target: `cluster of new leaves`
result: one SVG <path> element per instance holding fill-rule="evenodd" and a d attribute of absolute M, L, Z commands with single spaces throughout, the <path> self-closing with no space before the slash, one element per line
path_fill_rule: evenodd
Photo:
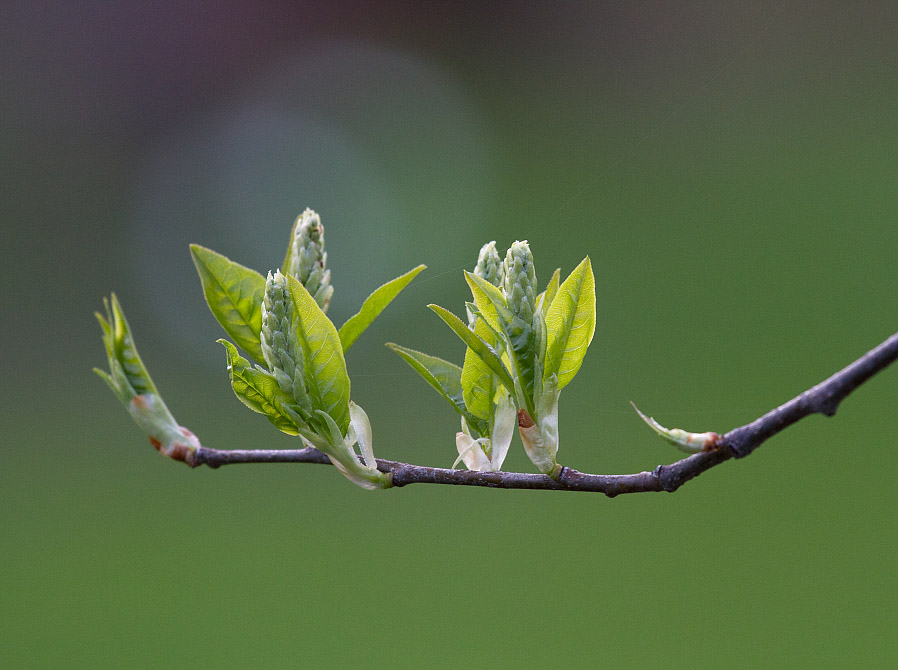
<path fill-rule="evenodd" d="M 364 489 L 390 487 L 390 475 L 379 472 L 373 453 L 371 427 L 365 412 L 350 400 L 350 382 L 343 355 L 363 332 L 425 266 L 419 266 L 378 288 L 366 299 L 358 312 L 337 329 L 326 313 L 334 292 L 326 265 L 323 227 L 317 214 L 307 209 L 296 221 L 291 232 L 287 253 L 281 269 L 265 276 L 203 246 L 191 245 L 191 252 L 211 312 L 233 341 L 218 340 L 225 348 L 232 389 L 243 404 L 268 418 L 280 431 L 300 437 L 304 444 L 324 452 L 336 468 Z M 98 315 L 103 331 L 111 373 L 99 372 L 161 452 L 190 463 L 199 443 L 193 435 L 176 424 L 155 389 L 133 345 L 127 325 L 115 296 L 106 318 Z"/>
<path fill-rule="evenodd" d="M 378 471 L 373 453 L 370 423 L 364 411 L 350 400 L 350 382 L 343 355 L 381 312 L 425 266 L 421 265 L 375 290 L 365 301 L 360 310 L 338 329 L 326 315 L 334 291 L 326 265 L 323 227 L 317 214 L 308 209 L 295 221 L 282 270 L 262 275 L 202 246 L 192 244 L 191 251 L 210 310 L 228 335 L 247 353 L 256 365 L 239 354 L 236 346 L 227 340 L 219 340 L 225 348 L 232 387 L 238 398 L 249 408 L 267 417 L 280 431 L 300 437 L 306 445 L 322 450 L 339 470 L 356 484 L 368 488 L 389 487 L 389 477 Z M 363 464 L 354 450 L 356 442 L 360 447 Z"/>
<path fill-rule="evenodd" d="M 462 368 L 439 358 L 394 344 L 387 344 L 395 351 L 453 406 L 461 416 L 462 430 L 455 436 L 459 457 L 470 470 L 500 470 L 512 438 L 515 419 L 528 457 L 544 473 L 557 478 L 561 469 L 555 460 L 558 447 L 558 400 L 561 389 L 575 378 L 595 331 L 595 285 L 589 258 L 585 258 L 563 283 L 559 283 L 560 271 L 556 270 L 543 293 L 537 293 L 537 283 L 531 250 L 526 241 L 513 243 L 501 261 L 493 241 L 482 247 L 474 273 L 464 273 L 474 301 L 466 304 L 468 324 L 438 305 L 429 306 L 468 346 Z"/>

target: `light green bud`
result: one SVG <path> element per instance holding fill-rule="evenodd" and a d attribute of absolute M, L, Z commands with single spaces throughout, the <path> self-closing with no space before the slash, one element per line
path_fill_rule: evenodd
<path fill-rule="evenodd" d="M 535 271 L 532 254 L 527 241 L 516 241 L 508 250 L 503 264 L 504 276 L 504 289 L 506 300 L 510 309 L 528 325 L 532 324 L 534 314 L 536 310 L 536 300 L 537 292 Z"/>
<path fill-rule="evenodd" d="M 502 288 L 504 277 L 504 267 L 495 246 L 495 240 L 484 244 L 479 253 L 478 259 L 474 274 L 484 279 L 495 286 Z"/>
<path fill-rule="evenodd" d="M 326 269 L 327 255 L 324 249 L 324 230 L 318 214 L 308 207 L 298 219 L 294 227 L 294 236 L 284 272 L 293 276 L 301 282 L 322 309 L 326 312 L 334 290 L 330 283 L 330 271 Z"/>
<path fill-rule="evenodd" d="M 311 403 L 305 388 L 304 375 L 303 353 L 295 333 L 293 323 L 293 305 L 287 278 L 278 270 L 274 275 L 268 272 L 262 306 L 262 327 L 260 335 L 261 348 L 266 364 L 283 392 L 292 396 L 301 409 L 311 413 Z"/>

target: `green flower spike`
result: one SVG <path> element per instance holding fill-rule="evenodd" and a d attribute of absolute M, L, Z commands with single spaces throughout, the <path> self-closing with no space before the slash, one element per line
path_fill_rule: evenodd
<path fill-rule="evenodd" d="M 523 321 L 527 324 L 532 324 L 536 308 L 536 277 L 532 254 L 527 241 L 516 241 L 507 251 L 503 265 L 504 277 L 504 294 L 509 307 Z"/>
<path fill-rule="evenodd" d="M 324 312 L 326 313 L 334 291 L 330 283 L 330 271 L 326 269 L 327 255 L 324 249 L 324 230 L 318 214 L 312 210 L 307 208 L 294 224 L 291 234 L 291 239 L 284 265 L 284 274 L 291 275 L 301 282 Z"/>
<path fill-rule="evenodd" d="M 310 399 L 305 386 L 303 352 L 296 337 L 292 334 L 293 328 L 294 311 L 287 278 L 278 271 L 273 275 L 269 272 L 267 276 L 262 306 L 262 325 L 260 339 L 263 356 L 271 374 L 275 377 L 281 390 L 292 397 L 298 406 L 303 419 L 307 422 L 313 411 Z"/>
<path fill-rule="evenodd" d="M 294 277 L 276 272 L 268 275 L 262 305 L 261 347 L 269 372 L 257 371 L 252 379 L 248 378 L 245 367 L 238 369 L 229 348 L 229 366 L 233 377 L 239 371 L 240 383 L 233 387 L 246 405 L 268 415 L 281 429 L 299 435 L 305 444 L 324 452 L 335 467 L 354 483 L 366 489 L 387 488 L 391 485 L 391 475 L 379 472 L 373 455 L 370 423 L 363 410 L 349 399 L 350 386 L 338 334 L 335 327 L 305 287 Z M 286 403 L 270 390 L 264 391 L 264 380 L 258 377 L 268 374 L 276 381 L 279 393 L 288 398 Z M 359 443 L 364 462 L 360 461 L 354 448 Z"/>
<path fill-rule="evenodd" d="M 102 330 L 110 370 L 109 374 L 95 367 L 94 372 L 104 380 L 113 392 L 125 406 L 132 418 L 142 430 L 148 434 L 151 444 L 162 454 L 193 466 L 195 452 L 201 445 L 193 433 L 176 422 L 159 394 L 142 361 L 133 342 L 129 326 L 116 296 L 112 293 L 111 300 L 104 300 L 106 316 L 95 313 Z"/>

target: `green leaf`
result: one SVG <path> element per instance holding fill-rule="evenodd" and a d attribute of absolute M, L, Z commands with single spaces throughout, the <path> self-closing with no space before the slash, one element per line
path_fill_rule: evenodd
<path fill-rule="evenodd" d="M 303 217 L 300 214 L 295 220 L 291 228 L 288 245 L 284 261 L 280 267 L 282 271 L 286 274 L 287 270 L 290 266 L 290 263 L 297 225 L 300 225 Z"/>
<path fill-rule="evenodd" d="M 193 259 L 201 280 L 205 297 L 212 313 L 229 336 L 258 363 L 265 364 L 260 342 L 261 320 L 261 307 L 265 286 L 265 279 L 261 274 L 232 261 L 226 257 L 194 243 L 190 248 Z"/>
<path fill-rule="evenodd" d="M 134 344 L 129 325 L 114 292 L 111 297 L 111 301 L 104 299 L 106 314 L 105 319 L 100 313 L 95 313 L 103 333 L 103 340 L 112 376 L 98 371 L 100 375 L 113 389 L 117 388 L 116 380 L 121 379 L 119 393 L 124 393 L 128 400 L 130 396 L 150 393 L 159 394 Z"/>
<path fill-rule="evenodd" d="M 537 297 L 537 307 L 542 309 L 543 314 L 545 314 L 552 303 L 553 302 L 558 290 L 560 281 L 560 269 L 556 269 L 553 274 L 547 286 L 546 290 Z"/>
<path fill-rule="evenodd" d="M 240 356 L 235 346 L 227 340 L 220 339 L 217 341 L 225 347 L 227 354 L 228 370 L 232 387 L 239 400 L 252 410 L 263 415 L 281 431 L 290 435 L 298 435 L 299 427 L 284 407 L 293 401 L 282 391 L 273 375 L 258 368 L 252 367 L 248 360 Z"/>
<path fill-rule="evenodd" d="M 438 315 L 462 340 L 498 377 L 501 382 L 511 393 L 515 393 L 514 388 L 514 382 L 501 360 L 492 347 L 472 331 L 455 315 L 444 308 L 431 303 L 428 307 Z"/>
<path fill-rule="evenodd" d="M 294 276 L 287 276 L 293 301 L 297 337 L 303 349 L 306 387 L 314 407 L 327 413 L 345 434 L 349 424 L 349 408 L 350 384 L 339 336 L 335 327 L 303 285 Z"/>
<path fill-rule="evenodd" d="M 511 311 L 506 304 L 504 296 L 497 289 L 480 277 L 466 272 L 466 277 L 480 312 L 486 319 L 490 328 L 495 328 L 494 321 L 506 344 L 505 348 L 510 360 L 512 373 L 520 387 L 520 394 L 516 393 L 519 403 L 533 413 L 534 409 L 534 390 L 536 375 L 536 370 L 540 363 L 537 359 L 537 341 L 536 332 L 531 324 L 525 322 Z"/>
<path fill-rule="evenodd" d="M 420 265 L 379 287 L 366 298 L 359 312 L 348 319 L 339 330 L 339 335 L 344 353 L 348 350 L 357 339 L 377 317 L 392 301 L 426 266 Z"/>
<path fill-rule="evenodd" d="M 557 374 L 559 391 L 572 380 L 580 368 L 588 346 L 591 342 L 595 331 L 596 308 L 595 303 L 595 285 L 589 257 L 586 257 L 561 285 L 546 314 L 547 342 L 546 360 L 543 375 L 544 380 L 553 374 Z"/>
<path fill-rule="evenodd" d="M 489 420 L 493 413 L 493 398 L 495 394 L 495 376 L 490 368 L 471 349 L 467 347 L 461 375 L 461 381 L 464 403 L 470 413 L 482 420 Z M 475 334 L 485 340 L 491 339 L 493 335 L 489 327 L 484 320 L 478 318 L 475 325 Z"/>
<path fill-rule="evenodd" d="M 480 313 L 491 329 L 497 332 L 502 332 L 502 327 L 500 321 L 500 316 L 506 320 L 511 321 L 513 314 L 507 305 L 505 297 L 499 289 L 484 279 L 472 273 L 465 271 L 465 278 L 473 295 L 474 301 Z"/>
<path fill-rule="evenodd" d="M 392 343 L 385 345 L 403 358 L 421 377 L 452 405 L 455 410 L 461 415 L 481 433 L 481 428 L 485 429 L 485 424 L 470 412 L 466 406 L 462 388 L 462 368 L 452 363 L 431 355 Z"/>

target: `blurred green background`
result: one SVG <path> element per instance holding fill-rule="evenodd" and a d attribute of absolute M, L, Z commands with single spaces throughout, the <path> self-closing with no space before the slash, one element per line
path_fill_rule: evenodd
<path fill-rule="evenodd" d="M 387 339 L 460 361 L 463 347 L 424 305 L 434 301 L 462 313 L 466 290 L 462 275 L 484 241 L 530 240 L 542 281 L 591 255 L 598 292 L 598 332 L 580 374 L 561 396 L 561 462 L 589 472 L 636 472 L 679 458 L 629 410 L 629 399 L 667 425 L 722 432 L 743 424 L 824 378 L 898 329 L 896 250 L 898 246 L 898 12 L 894 3 L 290 3 L 120 3 L 5 2 L 0 9 L 3 216 L 0 495 L 0 665 L 7 667 L 457 667 L 462 666 L 893 667 L 898 650 L 895 496 L 898 369 L 887 370 L 849 397 L 836 418 L 809 417 L 743 460 L 725 463 L 671 495 L 603 496 L 425 486 L 367 494 L 332 470 L 315 466 L 249 466 L 193 471 L 158 456 L 90 368 L 105 361 L 93 312 L 113 289 L 123 302 L 144 359 L 177 419 L 214 448 L 293 447 L 296 443 L 238 404 L 227 383 L 219 328 L 206 308 L 186 244 L 197 241 L 263 271 L 280 264 L 292 219 L 308 205 L 322 213 L 336 293 L 330 314 L 339 325 L 378 284 L 423 261 L 429 266 L 347 356 L 355 400 L 368 410 L 380 457 L 451 466 L 457 422 L 452 410 L 383 345 Z M 516 440 L 507 469 L 532 470 Z"/>

